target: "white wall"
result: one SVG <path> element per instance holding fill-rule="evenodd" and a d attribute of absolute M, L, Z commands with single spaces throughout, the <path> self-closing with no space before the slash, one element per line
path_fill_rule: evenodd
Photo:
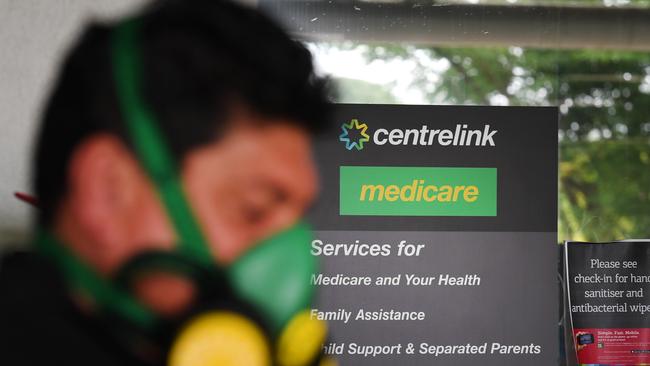
<path fill-rule="evenodd" d="M 119 15 L 143 4 L 144 0 L 0 0 L 0 250 L 4 244 L 22 241 L 29 226 L 31 208 L 13 197 L 13 191 L 29 190 L 29 181 L 32 138 L 43 102 L 49 91 L 49 84 L 53 78 L 63 53 L 89 19 L 111 17 Z"/>

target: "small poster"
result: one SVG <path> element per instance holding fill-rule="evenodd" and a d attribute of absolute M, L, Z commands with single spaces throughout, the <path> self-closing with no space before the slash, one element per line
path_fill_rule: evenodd
<path fill-rule="evenodd" d="M 573 329 L 574 342 L 579 364 L 622 365 L 650 365 L 650 241 L 623 241 L 625 242 L 596 243 L 566 242 L 565 247 L 566 268 L 570 310 Z"/>

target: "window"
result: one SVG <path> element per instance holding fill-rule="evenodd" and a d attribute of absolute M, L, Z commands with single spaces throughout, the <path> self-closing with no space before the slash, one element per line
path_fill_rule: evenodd
<path fill-rule="evenodd" d="M 418 1 L 396 0 L 344 1 L 262 1 L 260 6 L 280 19 L 299 38 L 306 41 L 313 52 L 320 69 L 332 76 L 339 89 L 338 101 L 351 103 L 472 104 L 523 106 L 558 106 L 560 110 L 558 138 L 560 143 L 559 188 L 559 240 L 605 240 L 650 237 L 650 51 L 650 0 L 494 0 Z"/>

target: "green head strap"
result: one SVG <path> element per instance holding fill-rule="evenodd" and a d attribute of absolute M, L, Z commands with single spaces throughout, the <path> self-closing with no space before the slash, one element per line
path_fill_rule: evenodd
<path fill-rule="evenodd" d="M 186 200 L 179 177 L 177 166 L 170 152 L 164 142 L 164 138 L 155 121 L 154 115 L 141 98 L 142 65 L 139 55 L 136 39 L 138 22 L 134 21 L 128 21 L 117 28 L 114 34 L 112 56 L 117 92 L 119 103 L 122 108 L 123 119 L 140 162 L 157 187 L 159 195 L 165 206 L 179 238 L 179 250 L 184 254 L 200 262 L 211 262 L 212 258 L 205 240 Z"/>

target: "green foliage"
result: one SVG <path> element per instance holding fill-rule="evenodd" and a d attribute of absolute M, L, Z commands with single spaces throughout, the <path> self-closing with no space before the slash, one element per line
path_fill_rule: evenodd
<path fill-rule="evenodd" d="M 606 240 L 632 238 L 646 238 L 650 236 L 650 144 L 646 141 L 603 141 L 588 143 L 561 144 L 560 151 L 561 160 L 560 167 L 559 237 L 577 240 Z"/>
<path fill-rule="evenodd" d="M 605 138 L 650 137 L 650 119 L 644 106 L 650 106 L 650 54 L 641 52 L 552 50 L 525 50 L 518 48 L 439 48 L 421 49 L 410 46 L 379 46 L 363 48 L 368 59 L 411 59 L 418 63 L 414 76 L 413 87 L 423 91 L 430 102 L 450 104 L 494 104 L 499 101 L 509 105 L 557 105 L 561 107 L 560 136 L 573 141 L 591 140 Z M 433 74 L 437 73 L 426 66 L 431 60 L 447 60 L 449 68 L 436 79 Z"/>

